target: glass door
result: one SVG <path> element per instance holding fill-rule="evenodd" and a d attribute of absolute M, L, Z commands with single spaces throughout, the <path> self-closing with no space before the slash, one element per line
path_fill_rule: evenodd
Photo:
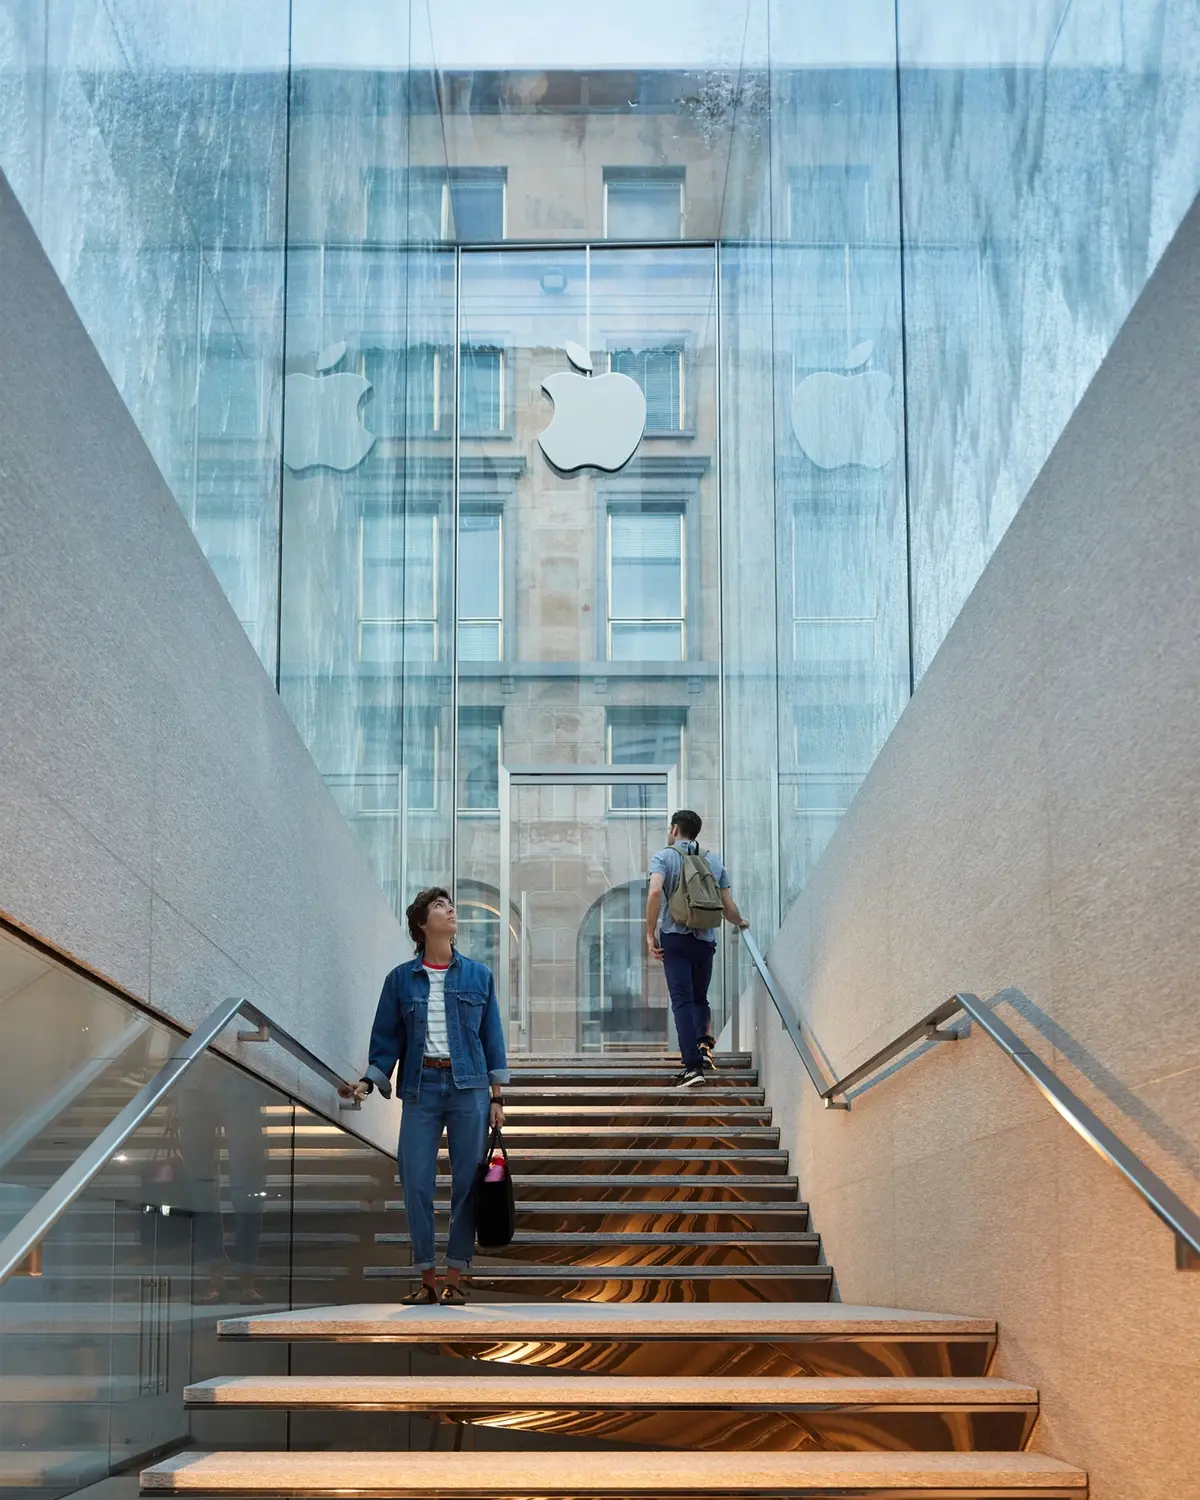
<path fill-rule="evenodd" d="M 500 909 L 511 914 L 502 931 L 497 975 L 509 1021 L 510 1048 L 516 1053 L 543 1055 L 666 1050 L 670 1044 L 669 1008 L 661 966 L 649 960 L 643 936 L 648 864 L 665 839 L 667 815 L 677 792 L 674 766 L 631 765 L 504 768 L 500 779 L 501 833 L 507 856 L 502 862 Z"/>

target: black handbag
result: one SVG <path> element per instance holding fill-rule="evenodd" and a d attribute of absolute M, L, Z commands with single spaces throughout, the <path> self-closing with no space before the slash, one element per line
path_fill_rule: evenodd
<path fill-rule="evenodd" d="M 512 1178 L 499 1125 L 493 1128 L 487 1149 L 477 1171 L 474 1189 L 476 1243 L 483 1250 L 502 1249 L 510 1244 L 515 1234 L 515 1198 Z"/>

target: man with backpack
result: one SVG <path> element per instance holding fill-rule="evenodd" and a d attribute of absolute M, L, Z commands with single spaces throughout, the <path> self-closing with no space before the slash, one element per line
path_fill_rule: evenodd
<path fill-rule="evenodd" d="M 715 1069 L 708 995 L 716 949 L 717 933 L 723 917 L 741 929 L 748 926 L 733 900 L 727 871 L 719 855 L 711 851 L 701 854 L 697 841 L 703 821 L 693 810 L 680 810 L 672 815 L 668 846 L 655 854 L 650 862 L 646 925 L 647 944 L 652 957 L 662 960 L 684 1068 L 674 1081 L 681 1089 L 704 1083 L 706 1073 Z"/>

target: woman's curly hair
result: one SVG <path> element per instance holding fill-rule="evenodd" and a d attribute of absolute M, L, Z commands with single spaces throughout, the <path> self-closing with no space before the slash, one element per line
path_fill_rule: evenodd
<path fill-rule="evenodd" d="M 421 891 L 407 908 L 405 914 L 411 938 L 418 953 L 423 953 L 425 944 L 424 928 L 428 917 L 429 908 L 438 900 L 444 900 L 452 905 L 452 898 L 449 891 L 440 887 L 433 887 Z"/>

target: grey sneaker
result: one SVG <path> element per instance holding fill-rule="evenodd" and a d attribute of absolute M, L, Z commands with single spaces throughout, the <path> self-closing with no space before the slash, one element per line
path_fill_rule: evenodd
<path fill-rule="evenodd" d="M 705 1080 L 703 1072 L 697 1069 L 685 1069 L 676 1077 L 674 1087 L 681 1089 L 688 1088 L 699 1084 L 703 1084 Z"/>
<path fill-rule="evenodd" d="M 701 1060 L 701 1070 L 704 1072 L 716 1072 L 716 1065 L 712 1055 L 712 1049 L 704 1044 L 700 1044 Z"/>

